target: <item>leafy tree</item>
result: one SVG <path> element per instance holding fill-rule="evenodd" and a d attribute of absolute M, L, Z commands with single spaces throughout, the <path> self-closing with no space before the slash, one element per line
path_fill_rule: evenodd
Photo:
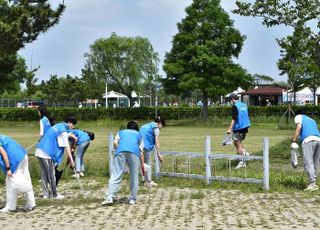
<path fill-rule="evenodd" d="M 254 85 L 258 85 L 267 84 L 273 83 L 274 79 L 272 77 L 265 75 L 261 74 L 263 75 L 259 74 L 255 74 L 253 75 Z"/>
<path fill-rule="evenodd" d="M 156 79 L 158 56 L 154 51 L 153 48 L 148 39 L 140 37 L 122 37 L 112 33 L 109 38 L 102 38 L 95 41 L 90 47 L 90 52 L 85 54 L 86 62 L 83 72 L 89 81 L 91 80 L 96 82 L 101 95 L 105 92 L 104 88 L 107 80 L 109 90 L 111 85 L 113 90 L 118 91 L 125 95 L 129 98 L 131 107 L 133 104 L 133 100 L 131 93 L 133 90 L 140 91 L 141 87 L 143 83 L 153 81 Z"/>
<path fill-rule="evenodd" d="M 314 90 L 319 86 L 320 60 L 320 7 L 319 0 L 310 0 L 306 1 L 298 0 L 257 0 L 253 3 L 248 3 L 241 1 L 236 2 L 238 8 L 233 12 L 245 16 L 261 17 L 263 20 L 263 24 L 268 27 L 280 25 L 291 26 L 294 30 L 293 35 L 286 38 L 278 40 L 278 42 L 282 50 L 282 59 L 280 59 L 278 65 L 281 71 L 286 71 L 290 85 L 301 83 L 301 77 Z"/>
<path fill-rule="evenodd" d="M 51 102 L 55 103 L 65 101 L 81 101 L 86 99 L 86 89 L 84 86 L 85 84 L 81 81 L 83 80 L 76 77 L 72 77 L 69 75 L 62 77 L 58 78 L 57 75 L 52 75 L 49 80 L 45 82 L 43 80 L 39 88 L 45 95 L 44 99 L 46 99 Z"/>
<path fill-rule="evenodd" d="M 16 84 L 16 79 L 14 76 L 10 75 L 17 64 L 18 64 L 19 60 L 17 53 L 26 43 L 30 43 L 37 39 L 38 35 L 48 30 L 52 26 L 58 23 L 60 17 L 65 7 L 63 4 L 60 4 L 56 10 L 51 9 L 51 5 L 49 4 L 49 0 L 23 0 L 19 1 L 15 0 L 0 0 L 0 41 L 1 39 L 0 48 L 0 86 L 1 84 L 0 92 L 6 88 Z"/>
<path fill-rule="evenodd" d="M 293 91 L 294 104 L 296 104 L 296 92 L 302 88 L 305 81 L 305 75 L 307 71 L 306 68 L 308 60 L 307 44 L 307 40 L 304 40 L 301 36 L 300 30 L 295 30 L 293 36 L 288 36 L 285 38 L 277 40 L 281 49 L 281 57 L 278 63 L 278 67 L 281 71 L 281 75 L 286 74 L 288 75 L 288 84 Z"/>
<path fill-rule="evenodd" d="M 233 58 L 237 58 L 241 50 L 245 36 L 241 35 L 239 31 L 233 27 L 233 22 L 220 5 L 220 0 L 194 0 L 192 4 L 186 8 L 186 12 L 187 16 L 178 24 L 178 32 L 173 38 L 173 45 L 171 51 L 166 54 L 164 63 L 164 69 L 168 76 L 163 81 L 165 90 L 169 93 L 179 94 L 179 93 L 191 90 L 199 90 L 202 92 L 203 112 L 203 118 L 206 120 L 208 116 L 208 97 L 225 94 L 239 86 L 245 87 L 250 84 L 251 78 L 241 66 L 233 62 Z"/>

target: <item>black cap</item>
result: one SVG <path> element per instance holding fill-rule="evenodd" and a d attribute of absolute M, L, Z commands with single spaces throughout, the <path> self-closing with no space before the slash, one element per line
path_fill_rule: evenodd
<path fill-rule="evenodd" d="M 238 95 L 234 93 L 231 93 L 228 98 L 231 99 L 238 99 Z"/>

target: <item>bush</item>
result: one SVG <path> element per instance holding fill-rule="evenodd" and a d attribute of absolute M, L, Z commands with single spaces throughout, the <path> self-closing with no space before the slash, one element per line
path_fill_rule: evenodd
<path fill-rule="evenodd" d="M 96 108 L 98 109 L 90 108 L 48 108 L 53 118 L 57 121 L 64 120 L 65 115 L 73 114 L 80 120 L 89 121 L 109 119 L 114 120 L 152 120 L 155 118 L 155 114 L 160 115 L 164 118 L 170 120 L 176 120 L 191 119 L 202 120 L 202 108 L 192 108 L 184 106 L 180 107 L 160 107 L 156 108 L 152 107 L 128 108 Z M 280 119 L 288 108 L 287 106 L 270 106 L 266 107 L 254 106 L 250 106 L 249 109 L 250 117 L 258 121 L 265 122 L 280 120 Z M 2 108 L 0 111 L 0 119 L 3 121 L 34 121 L 38 120 L 37 110 L 28 108 Z M 210 120 L 223 119 L 231 116 L 231 106 L 219 106 L 209 108 L 208 113 Z M 303 111 L 308 115 L 309 115 L 317 120 L 320 114 L 320 106 L 292 106 L 292 110 L 297 113 Z"/>

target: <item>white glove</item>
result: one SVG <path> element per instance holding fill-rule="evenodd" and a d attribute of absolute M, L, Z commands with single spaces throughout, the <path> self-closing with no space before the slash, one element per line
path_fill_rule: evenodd
<path fill-rule="evenodd" d="M 292 142 L 291 144 L 291 148 L 294 149 L 298 149 L 299 147 L 299 146 L 296 142 Z"/>

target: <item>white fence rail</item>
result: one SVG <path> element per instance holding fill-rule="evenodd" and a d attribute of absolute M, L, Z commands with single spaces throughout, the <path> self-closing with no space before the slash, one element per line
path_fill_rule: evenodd
<path fill-rule="evenodd" d="M 167 151 L 163 151 L 160 153 L 164 156 L 171 156 L 173 160 L 173 167 L 174 169 L 175 161 L 176 157 L 186 157 L 186 161 L 187 169 L 188 173 L 183 173 L 171 172 L 167 172 L 161 171 L 160 163 L 157 157 L 154 153 L 155 165 L 155 174 L 158 179 L 162 176 L 179 177 L 197 179 L 201 179 L 205 180 L 207 184 L 217 180 L 222 181 L 263 184 L 263 190 L 269 190 L 269 140 L 266 136 L 263 140 L 263 156 L 248 156 L 232 154 L 217 154 L 211 153 L 211 140 L 210 136 L 205 136 L 205 148 L 204 153 L 188 152 Z M 246 178 L 246 166 L 245 169 L 245 178 L 231 177 L 231 160 L 240 160 L 243 159 L 247 161 L 256 160 L 263 160 L 263 179 L 250 178 Z M 229 177 L 219 176 L 212 175 L 211 169 L 213 164 L 215 167 L 215 161 L 221 159 L 229 160 L 228 161 Z M 192 158 L 198 158 L 204 160 L 205 164 L 205 169 L 204 174 L 190 174 L 190 163 Z M 113 163 L 113 134 L 111 131 L 109 134 L 109 171 L 111 176 L 111 171 Z"/>

